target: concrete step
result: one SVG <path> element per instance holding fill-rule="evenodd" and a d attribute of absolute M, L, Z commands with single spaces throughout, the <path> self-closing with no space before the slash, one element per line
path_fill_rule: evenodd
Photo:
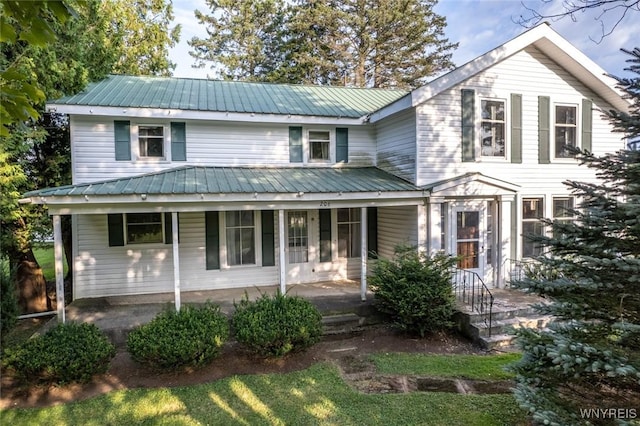
<path fill-rule="evenodd" d="M 508 349 L 513 347 L 515 343 L 516 336 L 512 334 L 495 334 L 490 337 L 481 337 L 477 342 L 480 346 L 487 350 L 503 350 Z"/>
<path fill-rule="evenodd" d="M 346 313 L 342 314 L 326 315 L 322 317 L 323 335 L 328 336 L 332 335 L 349 334 L 355 332 L 361 331 L 367 323 L 366 318 L 352 313 Z"/>

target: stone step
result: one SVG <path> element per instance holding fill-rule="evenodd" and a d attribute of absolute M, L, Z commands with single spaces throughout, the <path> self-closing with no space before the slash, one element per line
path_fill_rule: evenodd
<path fill-rule="evenodd" d="M 512 334 L 495 334 L 490 337 L 480 337 L 477 342 L 480 346 L 487 350 L 503 350 L 513 348 L 515 342 L 516 336 Z"/>
<path fill-rule="evenodd" d="M 550 316 L 535 315 L 537 316 L 532 316 L 516 317 L 505 319 L 492 320 L 491 327 L 483 321 L 484 322 L 471 323 L 471 326 L 478 330 L 477 336 L 480 337 L 499 334 L 508 334 L 512 330 L 523 328 L 541 329 L 546 328 L 552 319 L 552 317 Z"/>
<path fill-rule="evenodd" d="M 520 307 L 507 308 L 501 307 L 493 307 L 491 314 L 493 320 L 503 320 L 516 317 L 533 316 L 540 315 L 532 306 L 522 306 Z M 484 317 L 488 317 L 488 310 L 482 314 L 470 311 L 470 309 L 460 311 L 469 316 L 469 320 L 471 323 L 480 322 Z"/>
<path fill-rule="evenodd" d="M 346 313 L 342 314 L 326 315 L 322 317 L 323 335 L 328 336 L 335 335 L 348 334 L 361 331 L 367 322 L 365 317 L 362 317 L 353 313 Z"/>

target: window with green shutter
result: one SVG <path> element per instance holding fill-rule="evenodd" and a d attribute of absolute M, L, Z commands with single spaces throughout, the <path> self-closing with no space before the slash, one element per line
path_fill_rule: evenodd
<path fill-rule="evenodd" d="M 336 128 L 336 162 L 341 162 L 348 163 L 348 128 Z"/>
<path fill-rule="evenodd" d="M 289 147 L 290 163 L 299 163 L 303 162 L 303 155 L 302 132 L 302 127 L 289 127 Z"/>
<path fill-rule="evenodd" d="M 186 150 L 186 124 L 178 122 L 171 122 L 171 161 L 186 161 L 187 157 Z"/>

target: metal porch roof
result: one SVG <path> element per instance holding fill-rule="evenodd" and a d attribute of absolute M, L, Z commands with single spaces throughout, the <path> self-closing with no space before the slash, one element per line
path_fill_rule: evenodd
<path fill-rule="evenodd" d="M 402 90 L 357 88 L 325 86 L 295 85 L 182 78 L 111 75 L 103 80 L 90 84 L 82 93 L 49 101 L 49 105 L 62 105 L 133 108 L 176 109 L 197 111 L 272 114 L 355 118 L 359 118 L 371 113 L 395 101 L 408 93 Z"/>
<path fill-rule="evenodd" d="M 410 191 L 421 191 L 416 186 L 374 167 L 356 168 L 322 168 L 318 167 L 300 168 L 264 168 L 185 166 L 148 174 L 104 181 L 37 190 L 26 193 L 23 197 L 69 197 L 91 195 L 108 196 L 138 194 L 158 195 L 228 193 L 339 193 Z"/>

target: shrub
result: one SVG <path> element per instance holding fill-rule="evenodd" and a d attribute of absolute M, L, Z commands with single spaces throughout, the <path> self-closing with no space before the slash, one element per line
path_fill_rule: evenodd
<path fill-rule="evenodd" d="M 322 334 L 322 317 L 317 308 L 308 301 L 296 296 L 288 296 L 279 292 L 273 297 L 266 294 L 254 301 L 249 301 L 247 294 L 238 304 L 234 304 L 236 309 L 232 319 L 232 323 L 236 339 L 256 353 L 266 356 L 282 356 L 290 352 L 298 351 L 309 347 L 318 342 Z"/>
<path fill-rule="evenodd" d="M 378 310 L 388 315 L 395 326 L 406 332 L 419 335 L 423 337 L 427 334 L 450 327 L 455 305 L 455 297 L 451 283 L 451 269 L 457 260 L 453 257 L 440 253 L 429 257 L 413 248 L 400 246 L 396 248 L 394 260 L 380 259 L 374 269 L 369 281 L 371 290 L 375 293 L 375 304 Z"/>
<path fill-rule="evenodd" d="M 72 382 L 88 382 L 94 374 L 106 372 L 110 361 L 115 355 L 115 348 L 101 331 L 93 324 L 81 323 L 67 323 L 57 325 L 44 334 L 33 338 L 13 348 L 6 348 L 6 366 L 15 371 L 18 378 L 31 382 L 42 382 L 62 384 Z"/>
<path fill-rule="evenodd" d="M 161 313 L 150 322 L 131 331 L 128 336 L 127 342 L 128 350 L 135 361 L 155 367 L 166 369 L 172 369 L 185 366 L 197 366 L 206 364 L 219 355 L 222 347 L 229 335 L 229 326 L 227 318 L 220 310 L 219 306 L 208 303 L 201 307 L 185 306 L 178 312 L 172 310 Z"/>
<path fill-rule="evenodd" d="M 17 321 L 18 313 L 18 306 L 15 283 L 12 276 L 8 263 L 5 259 L 0 258 L 0 339 L 3 341 L 8 332 L 12 330 Z"/>

